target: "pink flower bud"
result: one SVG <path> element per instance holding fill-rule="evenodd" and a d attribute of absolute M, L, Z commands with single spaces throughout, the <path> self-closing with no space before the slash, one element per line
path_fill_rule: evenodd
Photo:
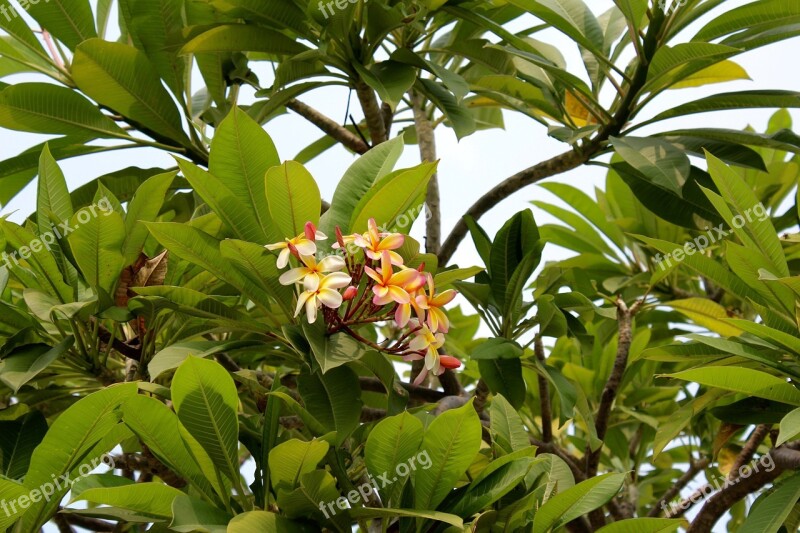
<path fill-rule="evenodd" d="M 306 238 L 312 242 L 316 240 L 316 226 L 310 221 L 305 224 L 304 231 Z"/>
<path fill-rule="evenodd" d="M 445 368 L 450 369 L 456 369 L 461 366 L 461 362 L 457 358 L 447 355 L 440 355 L 440 365 Z"/>
<path fill-rule="evenodd" d="M 347 301 L 351 300 L 357 296 L 358 291 L 357 287 L 351 285 L 346 288 L 343 294 L 343 300 Z"/>

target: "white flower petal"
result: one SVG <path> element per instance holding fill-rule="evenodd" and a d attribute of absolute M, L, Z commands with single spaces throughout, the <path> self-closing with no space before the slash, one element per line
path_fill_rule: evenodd
<path fill-rule="evenodd" d="M 335 272 L 325 276 L 320 282 L 320 286 L 324 288 L 328 288 L 333 289 L 342 288 L 350 284 L 351 280 L 350 276 L 344 273 L 340 272 Z"/>
<path fill-rule="evenodd" d="M 337 255 L 329 255 L 322 259 L 319 263 L 319 267 L 322 272 L 332 272 L 339 271 L 345 268 L 346 264 L 345 260 L 341 257 Z"/>
<path fill-rule="evenodd" d="M 325 305 L 330 308 L 337 309 L 342 303 L 343 299 L 341 294 L 335 290 L 328 288 L 323 288 L 318 292 L 317 298 Z"/>
<path fill-rule="evenodd" d="M 305 239 L 301 239 L 294 245 L 300 255 L 314 255 L 316 252 L 316 244 L 312 241 Z"/>
<path fill-rule="evenodd" d="M 316 321 L 317 315 L 317 301 L 316 296 L 312 296 L 306 301 L 305 308 L 309 325 L 312 324 Z"/>
<path fill-rule="evenodd" d="M 277 260 L 276 265 L 280 270 L 286 267 L 288 263 L 289 257 L 291 253 L 289 248 L 285 247 L 280 252 Z"/>
<path fill-rule="evenodd" d="M 279 282 L 283 285 L 291 285 L 298 282 L 305 276 L 310 273 L 310 269 L 303 267 L 297 267 L 299 268 L 294 268 L 282 274 L 279 278 Z"/>

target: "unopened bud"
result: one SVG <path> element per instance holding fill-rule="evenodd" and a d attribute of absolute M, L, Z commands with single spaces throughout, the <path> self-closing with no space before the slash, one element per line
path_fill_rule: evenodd
<path fill-rule="evenodd" d="M 343 294 L 343 300 L 347 301 L 351 300 L 357 296 L 358 291 L 357 287 L 351 285 L 347 287 Z"/>
<path fill-rule="evenodd" d="M 305 224 L 304 231 L 306 238 L 312 242 L 316 240 L 316 226 L 310 221 Z"/>
<path fill-rule="evenodd" d="M 454 357 L 447 355 L 440 355 L 440 365 L 445 368 L 450 369 L 458 369 L 461 365 L 461 361 Z"/>

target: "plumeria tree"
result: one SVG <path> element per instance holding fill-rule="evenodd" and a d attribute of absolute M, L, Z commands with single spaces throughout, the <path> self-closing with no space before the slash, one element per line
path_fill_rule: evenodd
<path fill-rule="evenodd" d="M 328 2 L 285 0 L 51 0 L 0 5 L 0 128 L 50 135 L 47 141 L 0 162 L 0 202 L 5 204 L 35 179 L 37 206 L 22 218 L 0 217 L 0 529 L 20 533 L 56 527 L 59 531 L 240 532 L 343 531 L 706 532 L 714 530 L 767 533 L 796 531 L 800 522 L 800 322 L 798 318 L 799 141 L 786 108 L 800 108 L 800 93 L 779 90 L 723 91 L 652 114 L 650 103 L 667 91 L 747 78 L 732 57 L 797 35 L 800 4 L 786 0 L 758 0 L 734 7 L 724 0 L 618 0 L 603 14 L 581 0 L 384 0 Z M 564 145 L 564 153 L 492 181 L 445 237 L 441 224 L 436 139 L 443 127 L 463 138 L 485 128 L 500 128 L 509 112 L 527 117 Z M 124 168 L 74 188 L 59 161 L 133 148 L 172 154 L 173 168 Z M 765 129 L 664 128 L 667 119 L 747 108 L 778 108 Z M 270 120 L 286 112 L 317 127 L 323 135 L 292 159 L 280 157 L 270 136 L 281 134 Z M 478 220 L 499 202 L 535 183 L 558 199 L 514 213 L 493 236 Z M 305 163 L 328 150 L 349 150 L 353 164 L 330 172 L 338 179 L 334 195 L 324 199 Z M 355 95 L 344 126 L 309 105 L 306 95 L 343 85 Z M 604 166 L 607 180 L 598 190 L 547 179 L 588 164 Z M 573 42 L 582 63 L 574 66 L 539 32 L 552 28 Z M 459 245 L 474 247 L 480 264 L 452 264 Z M 395 169 L 407 145 L 417 145 L 420 165 Z M 424 211 L 424 247 L 411 228 Z M 568 251 L 561 260 L 545 260 L 554 245 Z M 538 224 L 533 209 L 556 221 Z"/>

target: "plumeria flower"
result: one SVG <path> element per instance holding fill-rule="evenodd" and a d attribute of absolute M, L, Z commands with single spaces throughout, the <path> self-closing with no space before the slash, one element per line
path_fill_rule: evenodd
<path fill-rule="evenodd" d="M 400 328 L 405 327 L 408 323 L 411 317 L 412 309 L 422 321 L 424 317 L 424 311 L 417 303 L 416 298 L 419 291 L 423 289 L 426 279 L 422 272 L 418 272 L 416 279 L 408 283 L 404 288 L 411 298 L 408 303 L 398 303 L 395 313 L 395 321 Z"/>
<path fill-rule="evenodd" d="M 295 315 L 293 316 L 298 316 L 301 310 L 305 307 L 308 323 L 315 323 L 317 316 L 317 310 L 321 303 L 327 307 L 335 309 L 341 305 L 343 300 L 342 295 L 336 290 L 348 286 L 351 281 L 351 277 L 345 273 L 339 272 L 335 272 L 324 276 L 309 276 L 305 278 L 304 283 L 305 290 L 299 295 Z"/>
<path fill-rule="evenodd" d="M 393 251 L 401 247 L 404 242 L 404 235 L 397 233 L 391 233 L 379 232 L 377 225 L 374 219 L 370 218 L 368 222 L 368 232 L 363 234 L 357 234 L 353 235 L 353 243 L 357 246 L 365 249 L 365 253 L 367 257 L 374 260 L 378 260 L 382 258 L 384 252 L 388 252 L 391 259 L 392 264 L 399 266 L 403 264 L 403 259 L 399 254 Z"/>
<path fill-rule="evenodd" d="M 281 269 L 287 266 L 291 252 L 291 245 L 295 248 L 300 255 L 311 256 L 316 253 L 316 240 L 324 240 L 328 237 L 323 233 L 318 231 L 313 223 L 307 222 L 304 229 L 304 233 L 290 239 L 286 239 L 282 242 L 271 244 L 264 246 L 269 250 L 280 250 L 277 262 L 277 267 Z"/>
<path fill-rule="evenodd" d="M 433 276 L 427 272 L 428 292 L 420 294 L 416 296 L 416 302 L 419 307 L 427 311 L 426 325 L 433 331 L 437 331 L 445 333 L 449 330 L 449 320 L 443 309 L 444 306 L 452 301 L 458 293 L 453 290 L 447 290 L 436 296 Z"/>
<path fill-rule="evenodd" d="M 411 295 L 407 292 L 406 287 L 416 282 L 420 272 L 413 269 L 404 269 L 397 272 L 393 272 L 391 256 L 389 251 L 384 250 L 381 259 L 381 266 L 377 271 L 369 267 L 365 267 L 365 273 L 375 281 L 373 288 L 374 295 L 373 300 L 374 305 L 385 305 L 393 301 L 399 304 L 409 304 L 411 300 Z"/>
<path fill-rule="evenodd" d="M 441 357 L 437 350 L 444 345 L 444 335 L 441 333 L 434 333 L 425 325 L 420 323 L 415 319 L 410 320 L 411 329 L 416 329 L 414 338 L 409 344 L 409 348 L 417 352 L 424 352 L 424 356 L 419 353 L 405 356 L 404 359 L 408 361 L 424 359 L 424 365 L 423 369 L 414 381 L 415 386 L 419 384 L 425 379 L 428 372 L 438 375 L 444 372 L 444 368 L 441 363 Z"/>
<path fill-rule="evenodd" d="M 341 257 L 333 255 L 327 256 L 317 263 L 316 256 L 310 255 L 301 255 L 300 259 L 304 266 L 291 269 L 280 276 L 279 281 L 282 285 L 291 285 L 306 280 L 310 277 L 321 278 L 324 273 L 336 272 L 346 268 L 345 260 Z"/>

